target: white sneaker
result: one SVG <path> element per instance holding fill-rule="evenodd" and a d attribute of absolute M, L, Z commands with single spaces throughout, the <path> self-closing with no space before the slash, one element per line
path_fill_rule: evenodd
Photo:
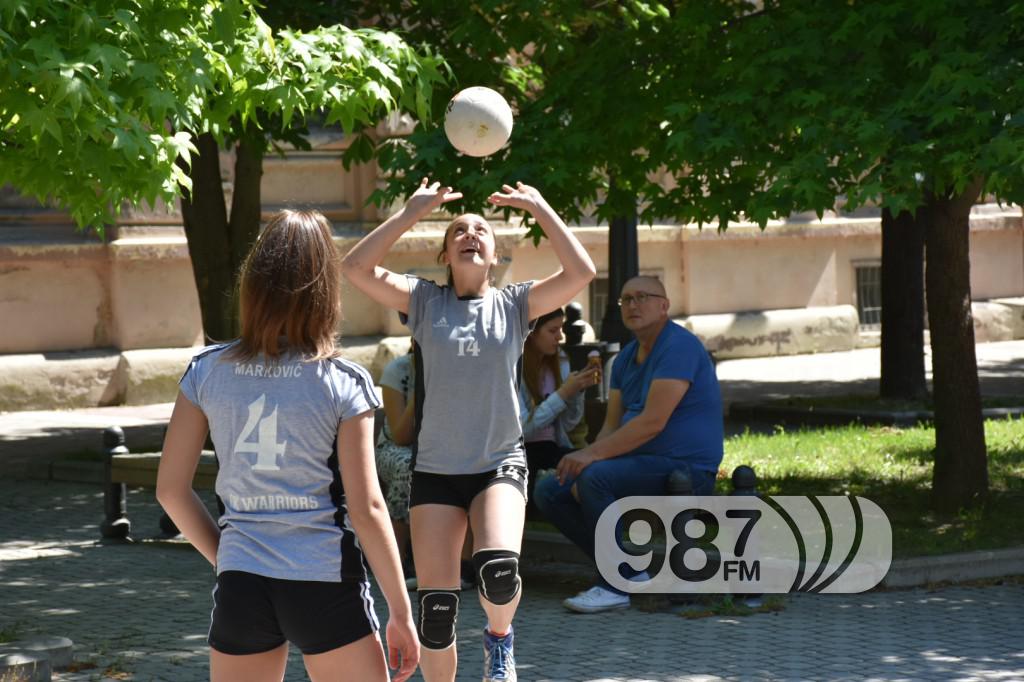
<path fill-rule="evenodd" d="M 630 604 L 630 596 L 616 593 L 600 586 L 596 586 L 563 601 L 563 606 L 569 610 L 581 613 L 597 613 L 615 609 L 628 608 Z"/>

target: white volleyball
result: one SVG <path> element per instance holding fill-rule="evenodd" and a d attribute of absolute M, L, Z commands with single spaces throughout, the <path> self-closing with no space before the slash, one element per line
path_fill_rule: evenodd
<path fill-rule="evenodd" d="M 444 124 L 445 132 L 452 145 L 461 152 L 470 156 L 479 157 L 487 156 L 499 150 L 509 139 L 513 124 L 512 112 L 506 100 L 496 91 L 486 87 L 476 86 L 464 89 L 455 95 L 448 104 Z"/>

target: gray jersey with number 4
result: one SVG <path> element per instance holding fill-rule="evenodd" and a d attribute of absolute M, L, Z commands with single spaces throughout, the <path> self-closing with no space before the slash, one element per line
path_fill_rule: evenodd
<path fill-rule="evenodd" d="M 232 345 L 219 345 L 205 349 L 194 357 L 179 383 L 182 394 L 206 415 L 219 462 L 216 491 L 227 509 L 219 521 L 222 531 L 217 557 L 217 571 L 238 570 L 281 579 L 332 582 L 367 579 L 361 550 L 348 517 L 337 447 L 339 423 L 380 406 L 371 378 L 364 368 L 343 358 L 310 362 L 289 353 L 274 361 L 259 356 L 250 361 L 236 361 L 226 353 Z"/>
<path fill-rule="evenodd" d="M 420 348 L 421 361 L 417 365 L 418 378 L 422 377 L 422 388 L 416 391 L 422 396 L 421 415 L 414 447 L 414 470 L 427 473 L 448 474 L 472 474 L 488 472 L 507 464 L 526 466 L 519 415 L 518 389 L 523 346 L 530 329 L 528 295 L 532 282 L 513 284 L 500 289 L 490 288 L 483 297 L 457 297 L 452 287 L 439 286 L 428 280 L 408 276 L 410 291 L 409 314 L 404 318 Z"/>

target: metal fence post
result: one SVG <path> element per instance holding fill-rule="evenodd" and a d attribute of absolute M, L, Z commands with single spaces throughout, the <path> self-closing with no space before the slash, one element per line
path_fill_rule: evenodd
<path fill-rule="evenodd" d="M 758 496 L 756 489 L 757 481 L 757 477 L 753 468 L 747 465 L 740 465 L 735 468 L 731 477 L 733 488 L 731 495 L 750 496 Z"/>
<path fill-rule="evenodd" d="M 103 538 L 114 539 L 126 539 L 130 536 L 131 524 L 127 517 L 126 504 L 126 486 L 122 483 L 113 483 L 112 478 L 112 459 L 115 455 L 128 454 L 129 451 L 125 444 L 125 436 L 123 430 L 117 426 L 110 426 L 103 431 L 104 463 L 104 507 L 105 517 L 101 525 L 101 534 Z"/>

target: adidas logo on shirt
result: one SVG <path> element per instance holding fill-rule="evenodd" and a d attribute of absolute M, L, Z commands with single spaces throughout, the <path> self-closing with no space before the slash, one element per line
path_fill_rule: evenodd
<path fill-rule="evenodd" d="M 439 321 L 434 322 L 433 327 L 436 328 L 445 328 L 450 327 L 448 323 L 445 316 L 442 316 Z"/>

